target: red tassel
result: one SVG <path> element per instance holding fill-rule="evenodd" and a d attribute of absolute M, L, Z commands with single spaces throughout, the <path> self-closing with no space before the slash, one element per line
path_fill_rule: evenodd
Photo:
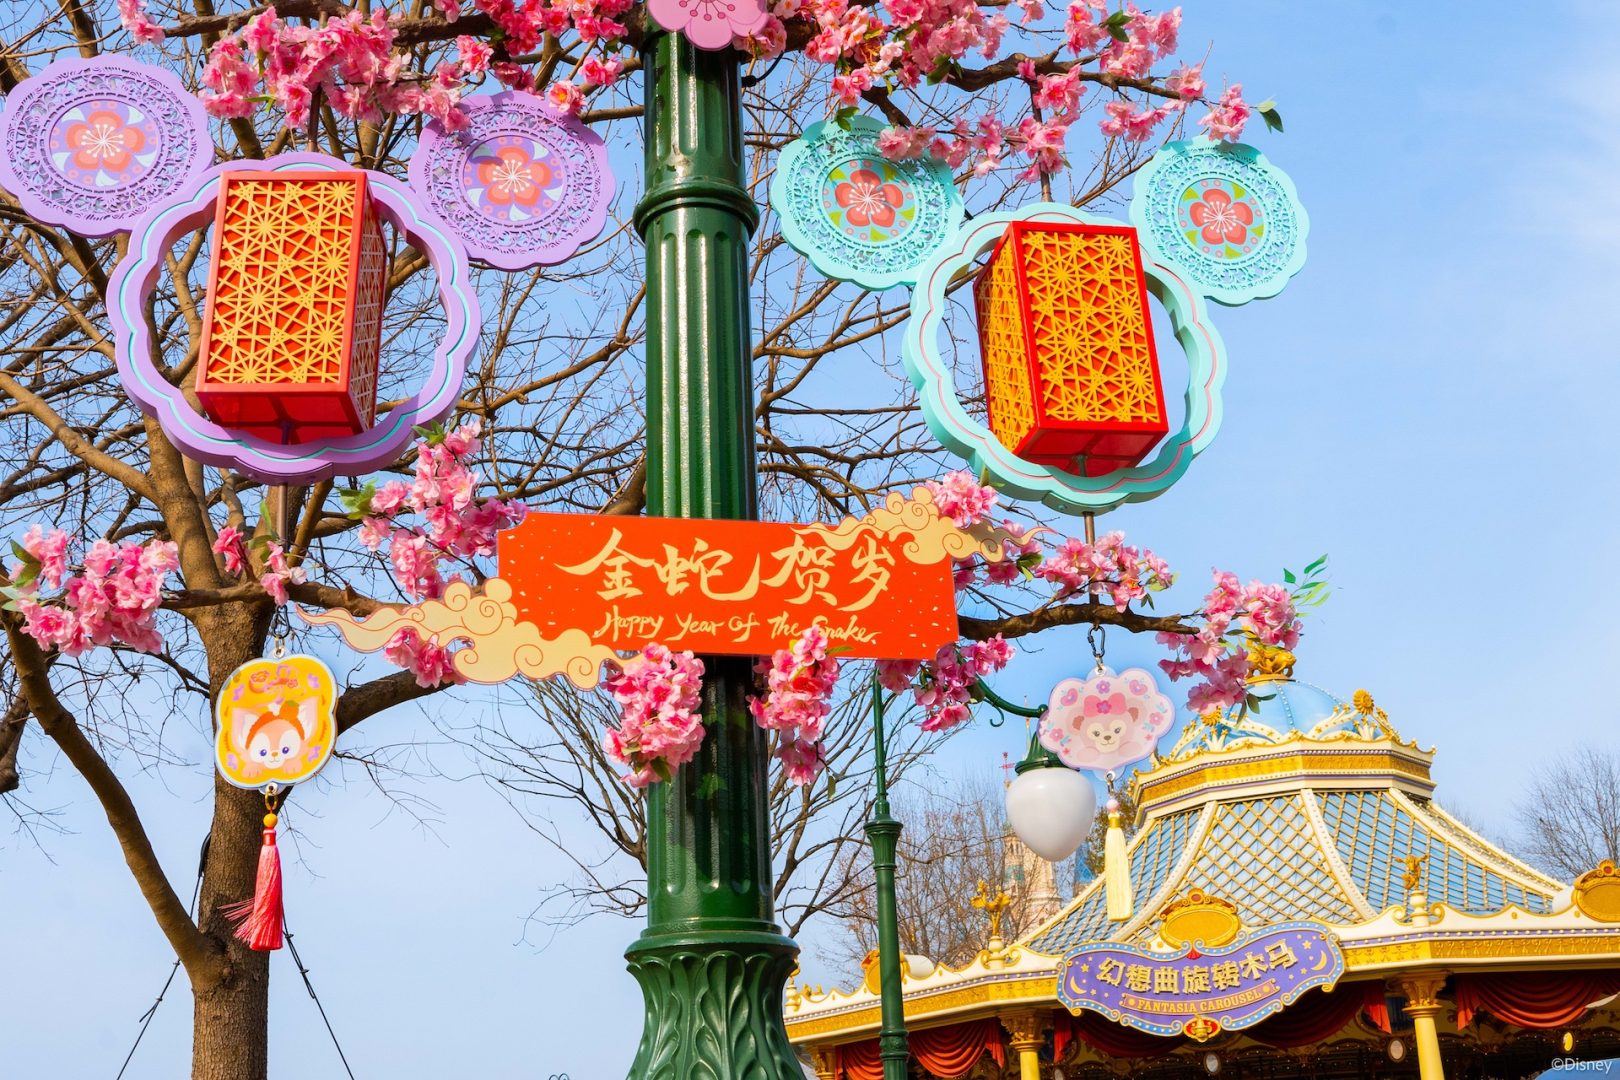
<path fill-rule="evenodd" d="M 255 893 L 252 899 L 224 909 L 224 913 L 236 922 L 236 936 L 256 951 L 273 951 L 281 948 L 283 943 L 283 905 L 281 868 L 275 833 L 276 814 L 266 814 L 256 880 Z"/>

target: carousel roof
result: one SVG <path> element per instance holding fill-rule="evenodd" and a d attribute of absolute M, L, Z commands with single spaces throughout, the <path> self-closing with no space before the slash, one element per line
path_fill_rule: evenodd
<path fill-rule="evenodd" d="M 1246 932 L 1303 919 L 1326 925 L 1343 947 L 1347 979 L 1385 979 L 1407 969 L 1487 970 L 1612 966 L 1620 941 L 1620 872 L 1569 886 L 1508 855 L 1436 805 L 1430 769 L 1435 754 L 1404 738 L 1363 690 L 1345 703 L 1281 671 L 1254 686 L 1262 707 L 1201 718 L 1131 781 L 1139 828 L 1127 851 L 1135 906 L 1125 921 L 1109 921 L 1103 880 L 1088 881 L 1064 909 L 1008 947 L 997 941 L 960 969 L 913 964 L 903 977 L 907 1023 L 938 1024 L 1007 1010 L 1056 1007 L 1056 976 L 1067 953 L 1081 945 L 1116 943 L 1175 952 L 1175 935 L 1161 933 L 1174 912 L 1209 901 L 1232 913 Z M 878 1024 L 878 993 L 874 974 L 850 991 L 790 987 L 787 1026 L 795 1042 L 833 1044 L 871 1036 Z"/>
<path fill-rule="evenodd" d="M 1246 927 L 1304 918 L 1340 927 L 1362 923 L 1405 901 L 1408 859 L 1417 858 L 1427 897 L 1468 915 L 1488 915 L 1512 908 L 1547 913 L 1564 885 L 1500 851 L 1433 803 L 1429 768 L 1434 754 L 1402 739 L 1368 695 L 1346 704 L 1309 685 L 1280 679 L 1256 687 L 1269 698 L 1257 713 L 1232 713 L 1191 724 L 1175 747 L 1132 782 L 1141 827 L 1129 851 L 1136 914 L 1124 923 L 1109 923 L 1102 881 L 1090 882 L 1064 912 L 1025 939 L 1026 948 L 1057 956 L 1086 941 L 1155 942 L 1157 916 L 1167 902 L 1194 889 L 1231 901 Z M 1260 718 L 1280 720 L 1275 728 Z"/>

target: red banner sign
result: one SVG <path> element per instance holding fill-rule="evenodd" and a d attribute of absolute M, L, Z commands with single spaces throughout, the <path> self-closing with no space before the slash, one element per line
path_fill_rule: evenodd
<path fill-rule="evenodd" d="M 938 555 L 922 563 L 906 556 L 916 534 L 852 520 L 843 527 L 756 522 L 534 513 L 499 538 L 500 576 L 510 584 L 519 619 L 535 624 L 545 638 L 556 638 L 565 630 L 583 630 L 595 643 L 626 651 L 657 643 L 697 653 L 763 655 L 787 646 L 811 623 L 822 623 L 840 655 L 863 658 L 928 659 L 958 635 L 950 561 Z"/>

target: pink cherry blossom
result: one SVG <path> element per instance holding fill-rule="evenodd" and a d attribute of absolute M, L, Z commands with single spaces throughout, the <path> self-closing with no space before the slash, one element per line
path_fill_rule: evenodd
<path fill-rule="evenodd" d="M 1252 113 L 1251 106 L 1242 99 L 1242 84 L 1233 83 L 1223 94 L 1216 105 L 1212 106 L 1210 112 L 1199 121 L 1199 126 L 1206 128 L 1211 139 L 1234 141 L 1239 139 Z"/>
<path fill-rule="evenodd" d="M 144 652 L 160 652 L 164 642 L 153 621 L 161 603 L 164 578 L 178 568 L 178 549 L 172 541 L 116 544 L 99 538 L 87 547 L 80 573 L 68 572 L 68 539 L 57 530 L 46 536 L 41 526 L 29 529 L 21 546 L 31 562 L 39 566 L 39 575 L 25 585 L 7 590 L 23 620 L 23 631 L 44 647 L 75 657 L 96 646 L 119 644 Z M 41 597 L 40 584 L 62 589 L 55 597 Z"/>
<path fill-rule="evenodd" d="M 1124 99 L 1107 102 L 1104 109 L 1107 117 L 1098 124 L 1103 134 L 1113 137 L 1124 137 L 1127 141 L 1140 142 L 1151 138 L 1157 125 L 1180 108 L 1179 103 L 1171 103 L 1154 108 L 1144 105 L 1140 107 Z"/>
<path fill-rule="evenodd" d="M 460 69 L 463 74 L 482 74 L 488 70 L 493 52 L 492 48 L 486 43 L 472 36 L 463 35 L 456 37 L 456 44 Z"/>
<path fill-rule="evenodd" d="M 467 680 L 454 669 L 451 651 L 440 645 L 436 636 L 424 640 L 416 630 L 407 627 L 398 631 L 384 648 L 384 655 L 388 660 L 412 673 L 418 685 L 425 688 L 448 684 L 461 684 Z"/>
<path fill-rule="evenodd" d="M 226 525 L 219 529 L 212 547 L 213 552 L 221 556 L 226 573 L 233 575 L 240 575 L 247 564 L 248 557 L 244 534 L 234 526 Z"/>
<path fill-rule="evenodd" d="M 591 56 L 582 65 L 580 75 L 587 86 L 612 86 L 618 79 L 623 69 L 624 63 L 622 59 L 613 56 L 605 61 Z"/>
<path fill-rule="evenodd" d="M 787 31 L 781 17 L 774 13 L 769 15 L 759 28 L 751 34 L 733 36 L 733 47 L 738 49 L 757 59 L 770 59 L 782 54 L 785 48 L 787 39 Z"/>
<path fill-rule="evenodd" d="M 284 606 L 288 600 L 287 584 L 303 584 L 307 579 L 307 572 L 302 565 L 295 567 L 289 565 L 285 551 L 279 543 L 272 541 L 268 544 L 265 568 L 259 579 L 260 584 L 271 597 L 277 607 Z"/>
<path fill-rule="evenodd" d="M 960 527 L 966 528 L 983 520 L 997 504 L 997 494 L 993 487 L 980 484 L 969 472 L 959 470 L 948 473 L 938 481 L 929 481 L 925 485 L 941 515 L 951 520 Z"/>
<path fill-rule="evenodd" d="M 20 545 L 39 566 L 39 578 L 52 588 L 59 588 L 68 575 L 68 552 L 69 536 L 63 530 L 55 528 L 47 535 L 41 525 L 35 524 L 28 529 Z"/>
<path fill-rule="evenodd" d="M 151 20 L 147 14 L 145 0 L 117 0 L 117 8 L 121 25 L 129 33 L 137 44 L 159 44 L 164 41 L 166 35 L 162 28 Z"/>
<path fill-rule="evenodd" d="M 606 732 L 603 747 L 609 758 L 633 769 L 622 778 L 631 786 L 642 787 L 667 777 L 697 754 L 705 734 L 699 712 L 704 664 L 690 652 L 673 652 L 660 644 L 647 645 L 639 655 L 624 661 L 619 672 L 604 683 L 622 710 L 619 726 Z"/>
<path fill-rule="evenodd" d="M 583 95 L 577 85 L 567 80 L 556 80 L 547 87 L 545 95 L 546 101 L 562 115 L 576 115 L 583 105 Z"/>
<path fill-rule="evenodd" d="M 783 762 L 790 780 L 802 784 L 812 782 L 823 764 L 819 749 L 840 667 L 838 660 L 828 655 L 829 640 L 823 627 L 812 623 L 788 649 L 775 651 L 771 659 L 760 661 L 756 670 L 766 678 L 766 696 L 749 698 L 749 710 L 760 727 L 778 733 L 777 756 Z"/>
<path fill-rule="evenodd" d="M 1165 80 L 1166 86 L 1180 95 L 1183 100 L 1193 100 L 1202 96 L 1206 85 L 1202 75 L 1202 64 L 1190 65 L 1184 63 Z"/>

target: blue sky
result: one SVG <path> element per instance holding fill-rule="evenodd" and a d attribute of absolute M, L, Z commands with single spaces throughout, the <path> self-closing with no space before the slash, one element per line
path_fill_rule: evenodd
<path fill-rule="evenodd" d="M 1342 694 L 1366 686 L 1406 734 L 1438 747 L 1439 799 L 1504 832 L 1530 768 L 1584 740 L 1615 741 L 1610 685 L 1620 593 L 1606 566 L 1617 536 L 1612 411 L 1620 384 L 1606 312 L 1620 271 L 1614 178 L 1620 175 L 1620 106 L 1612 94 L 1620 30 L 1605 4 L 1554 4 L 1534 16 L 1521 4 L 1314 3 L 1186 1 L 1185 52 L 1215 43 L 1208 73 L 1241 78 L 1252 99 L 1277 98 L 1289 132 L 1253 140 L 1293 176 L 1312 217 L 1310 265 L 1278 300 L 1214 313 L 1232 356 L 1223 433 L 1170 495 L 1105 519 L 1166 556 L 1185 576 L 1168 607 L 1193 605 L 1212 565 L 1264 577 L 1330 552 L 1336 593 L 1302 643 L 1300 675 Z M 549 940 L 524 925 L 541 892 L 569 868 L 479 781 L 421 786 L 437 807 L 426 827 L 388 801 L 357 771 L 334 776 L 298 810 L 309 843 L 288 881 L 289 921 L 357 1075 L 599 1078 L 623 1075 L 639 1035 L 640 996 L 620 957 L 638 926 L 600 918 Z M 58 808 L 66 836 L 0 839 L 0 916 L 13 983 L 3 1038 L 12 1076 L 113 1076 L 171 960 L 82 781 L 31 742 L 34 805 Z M 207 820 L 208 775 L 200 768 L 131 777 L 131 787 L 175 881 L 187 883 Z M 273 957 L 272 1073 L 324 1080 L 344 1075 L 287 955 Z M 126 1076 L 167 1080 L 187 1070 L 191 1001 L 181 977 Z M 1083 634 L 1051 634 L 997 684 L 1007 697 L 1041 699 L 1054 680 L 1084 668 Z M 982 773 L 1020 745 L 1020 732 L 981 725 L 952 742 L 935 763 L 943 775 Z M 423 716 L 406 708 L 388 719 L 389 742 L 433 737 Z M 1154 646 L 1114 637 L 1109 656 L 1117 664 L 1152 662 Z M 471 770 L 452 748 L 438 762 L 454 776 Z M 810 981 L 842 981 L 807 954 Z M 206 761 L 201 731 L 182 751 Z"/>

